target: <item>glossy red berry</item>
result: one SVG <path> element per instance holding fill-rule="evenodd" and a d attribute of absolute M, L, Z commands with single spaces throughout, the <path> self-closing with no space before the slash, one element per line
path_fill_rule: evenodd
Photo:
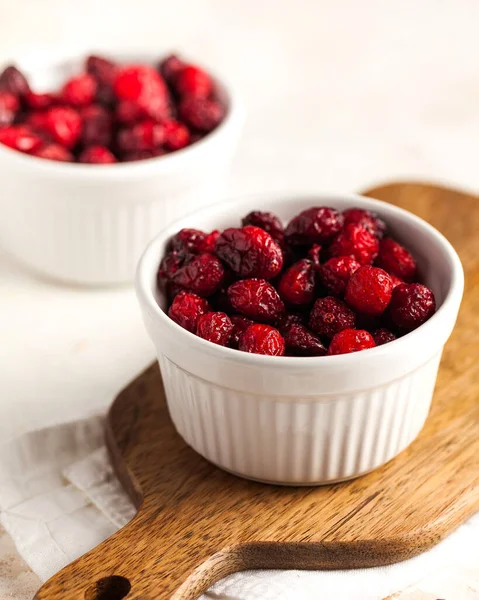
<path fill-rule="evenodd" d="M 393 285 L 390 277 L 384 270 L 376 267 L 368 266 L 361 266 L 350 278 L 346 288 L 345 299 L 348 304 L 358 312 L 371 316 L 379 316 L 385 311 L 391 299 L 393 289 Z"/>
<path fill-rule="evenodd" d="M 272 238 L 281 244 L 284 239 L 284 229 L 280 219 L 277 216 L 270 212 L 252 211 L 242 219 L 242 225 L 244 226 L 251 225 L 263 229 L 270 234 Z"/>
<path fill-rule="evenodd" d="M 112 164 L 118 162 L 114 155 L 104 146 L 97 145 L 95 146 L 91 146 L 82 151 L 79 156 L 78 160 L 80 163 L 91 164 Z"/>
<path fill-rule="evenodd" d="M 0 130 L 0 143 L 22 152 L 29 153 L 34 151 L 40 147 L 43 143 L 43 139 L 38 135 L 29 127 L 25 125 L 13 125 Z"/>
<path fill-rule="evenodd" d="M 51 143 L 41 146 L 37 149 L 31 152 L 32 155 L 37 157 L 46 159 L 51 160 L 63 162 L 73 162 L 74 158 L 71 152 L 64 147 L 58 144 Z"/>
<path fill-rule="evenodd" d="M 189 145 L 190 139 L 190 132 L 186 126 L 174 120 L 170 120 L 163 123 L 165 139 L 164 144 L 167 149 L 173 151 L 179 150 Z"/>
<path fill-rule="evenodd" d="M 329 249 L 329 253 L 331 257 L 349 256 L 353 258 L 362 265 L 371 264 L 377 256 L 379 248 L 379 243 L 377 238 L 365 228 L 358 224 L 351 223 L 344 226 L 343 230 L 339 233 L 333 241 Z"/>
<path fill-rule="evenodd" d="M 209 97 L 213 89 L 213 83 L 211 77 L 203 70 L 193 65 L 187 65 L 176 74 L 175 81 L 175 87 L 178 93 L 182 96 L 194 96 L 200 98 L 205 98 Z"/>
<path fill-rule="evenodd" d="M 339 332 L 345 329 L 354 329 L 356 322 L 356 315 L 344 302 L 331 296 L 317 299 L 310 313 L 309 326 L 316 333 L 331 339 Z"/>
<path fill-rule="evenodd" d="M 238 348 L 240 338 L 244 332 L 254 322 L 249 319 L 240 315 L 231 315 L 230 319 L 233 325 L 233 328 L 229 342 L 229 346 L 233 348 Z"/>
<path fill-rule="evenodd" d="M 173 86 L 179 73 L 186 67 L 186 63 L 177 57 L 177 56 L 173 54 L 166 57 L 159 65 L 159 70 L 164 79 L 168 84 Z"/>
<path fill-rule="evenodd" d="M 406 248 L 391 238 L 386 238 L 381 241 L 379 248 L 379 253 L 376 260 L 376 264 L 391 274 L 396 276 L 407 282 L 414 280 L 417 272 L 417 265 L 415 259 Z"/>
<path fill-rule="evenodd" d="M 204 253 L 196 255 L 188 255 L 181 266 L 172 277 L 172 281 L 178 285 L 202 297 L 208 297 L 219 291 L 223 283 L 225 275 L 224 267 L 217 257 L 209 253 Z"/>
<path fill-rule="evenodd" d="M 214 231 L 208 234 L 200 230 L 189 228 L 184 228 L 172 237 L 168 246 L 173 250 L 196 254 L 203 252 L 213 252 L 214 250 L 216 240 L 219 234 L 219 231 Z"/>
<path fill-rule="evenodd" d="M 335 335 L 331 342 L 328 350 L 328 354 L 331 355 L 345 354 L 359 351 L 375 347 L 375 343 L 371 334 L 364 330 L 349 329 L 345 329 Z"/>
<path fill-rule="evenodd" d="M 258 279 L 246 279 L 235 282 L 228 289 L 228 296 L 233 309 L 248 318 L 261 322 L 272 323 L 279 317 L 284 310 L 284 305 L 276 289 L 269 283 L 263 279 Z"/>
<path fill-rule="evenodd" d="M 242 228 L 228 228 L 217 237 L 215 251 L 218 257 L 238 276 L 244 278 L 255 278 L 271 279 L 280 273 L 283 263 L 281 248 L 266 231 L 254 226 L 246 226 Z"/>
<path fill-rule="evenodd" d="M 201 132 L 207 133 L 216 128 L 223 119 L 225 112 L 224 108 L 220 102 L 205 98 L 190 96 L 184 98 L 180 103 L 178 107 L 178 113 L 180 118 L 187 126 L 192 128 Z"/>
<path fill-rule="evenodd" d="M 15 95 L 10 92 L 0 90 L 0 127 L 11 125 L 14 121 L 16 116 L 20 109 L 20 103 L 18 99 Z"/>
<path fill-rule="evenodd" d="M 358 270 L 361 265 L 353 258 L 345 256 L 347 257 L 332 257 L 323 264 L 319 266 L 318 273 L 319 279 L 323 285 L 331 294 L 339 296 L 344 295 L 347 283 L 354 272 Z"/>
<path fill-rule="evenodd" d="M 72 108 L 68 107 L 53 107 L 47 111 L 45 119 L 45 125 L 48 131 L 57 142 L 69 149 L 73 148 L 80 139 L 82 128 L 82 121 L 79 112 Z"/>
<path fill-rule="evenodd" d="M 322 356 L 327 354 L 327 350 L 321 341 L 319 337 L 315 335 L 310 331 L 301 323 L 293 323 L 284 334 L 284 339 L 288 353 L 297 356 Z"/>
<path fill-rule="evenodd" d="M 285 238 L 288 243 L 294 245 L 310 246 L 315 243 L 320 244 L 328 243 L 341 229 L 343 225 L 343 217 L 341 213 L 334 208 L 326 207 L 313 207 L 303 211 L 291 220 L 287 226 L 285 232 Z"/>
<path fill-rule="evenodd" d="M 411 284 L 401 284 L 394 288 L 389 308 L 389 316 L 396 327 L 402 332 L 408 332 L 415 329 L 424 323 L 435 313 L 436 307 L 435 298 L 433 293 L 427 286 L 417 283 Z"/>
<path fill-rule="evenodd" d="M 209 304 L 206 300 L 191 292 L 182 291 L 176 295 L 168 311 L 168 316 L 179 325 L 192 333 L 196 333 L 198 318 L 204 314 L 210 312 L 210 308 Z"/>
<path fill-rule="evenodd" d="M 118 149 L 122 152 L 131 152 L 145 150 L 152 150 L 162 145 L 165 139 L 165 131 L 163 125 L 150 120 L 139 123 L 130 128 L 125 128 L 118 133 L 117 140 Z"/>
<path fill-rule="evenodd" d="M 312 261 L 308 259 L 302 259 L 291 266 L 282 275 L 277 287 L 279 293 L 284 302 L 293 305 L 300 306 L 304 306 L 312 303 L 315 296 L 315 271 Z"/>
<path fill-rule="evenodd" d="M 389 330 L 385 328 L 381 328 L 376 330 L 372 333 L 376 346 L 379 346 L 388 343 L 397 339 L 395 334 Z"/>
<path fill-rule="evenodd" d="M 79 112 L 82 120 L 81 144 L 85 147 L 96 145 L 105 146 L 110 146 L 112 139 L 112 120 L 110 112 L 100 105 L 93 104 L 84 108 Z"/>
<path fill-rule="evenodd" d="M 29 109 L 36 110 L 45 110 L 53 106 L 57 102 L 57 98 L 53 94 L 47 93 L 39 93 L 29 92 L 25 97 L 25 102 Z"/>
<path fill-rule="evenodd" d="M 94 101 L 97 89 L 97 83 L 94 77 L 86 73 L 83 73 L 72 78 L 65 83 L 61 91 L 60 96 L 61 100 L 66 104 L 70 105 L 77 108 L 91 104 Z"/>
<path fill-rule="evenodd" d="M 356 208 L 352 208 L 343 212 L 344 220 L 344 224 L 355 223 L 362 226 L 375 236 L 379 238 L 383 237 L 386 231 L 386 225 L 384 221 L 380 219 L 377 215 L 367 210 Z"/>
<path fill-rule="evenodd" d="M 10 64 L 0 75 L 0 90 L 8 91 L 9 92 L 20 98 L 24 97 L 31 91 L 26 77 L 14 66 Z"/>
<path fill-rule="evenodd" d="M 132 102 L 136 104 L 146 112 L 154 120 L 167 119 L 170 113 L 168 90 L 161 76 L 154 68 L 147 65 L 129 65 L 131 66 L 122 67 L 117 70 L 114 83 L 114 90 L 118 99 Z"/>
<path fill-rule="evenodd" d="M 265 355 L 276 356 L 282 356 L 285 352 L 285 342 L 278 330 L 271 326 L 260 324 L 254 324 L 247 328 L 240 338 L 239 343 L 239 350 L 246 352 Z"/>
<path fill-rule="evenodd" d="M 229 317 L 223 312 L 210 312 L 198 317 L 196 334 L 202 338 L 218 345 L 225 346 L 228 344 L 233 330 L 233 325 Z"/>

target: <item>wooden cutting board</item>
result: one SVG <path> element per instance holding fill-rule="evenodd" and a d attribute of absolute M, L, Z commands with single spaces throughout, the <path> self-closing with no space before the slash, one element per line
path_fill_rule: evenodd
<path fill-rule="evenodd" d="M 313 488 L 277 487 L 243 480 L 217 469 L 194 452 L 177 435 L 168 417 L 159 370 L 155 364 L 122 391 L 111 407 L 107 421 L 107 440 L 118 475 L 139 509 L 137 515 L 126 527 L 51 578 L 36 595 L 36 600 L 139 600 L 194 599 L 219 579 L 236 571 L 255 568 L 332 569 L 383 565 L 406 559 L 430 548 L 479 509 L 479 199 L 454 191 L 420 184 L 396 184 L 372 190 L 368 194 L 413 211 L 441 230 L 458 250 L 466 271 L 466 292 L 458 323 L 444 354 L 430 416 L 419 438 L 396 459 L 374 472 L 350 482 Z"/>

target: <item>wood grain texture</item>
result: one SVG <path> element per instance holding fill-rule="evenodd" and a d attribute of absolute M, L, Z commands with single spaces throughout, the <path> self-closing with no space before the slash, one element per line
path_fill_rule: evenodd
<path fill-rule="evenodd" d="M 374 472 L 350 482 L 314 488 L 275 487 L 241 479 L 217 469 L 192 451 L 175 432 L 167 414 L 158 366 L 151 367 L 121 393 L 112 405 L 108 418 L 107 440 L 117 472 L 139 509 L 135 518 L 114 536 L 51 578 L 37 594 L 36 600 L 140 600 L 193 599 L 220 578 L 235 571 L 254 568 L 336 569 L 383 565 L 406 559 L 431 547 L 479 509 L 479 199 L 458 192 L 420 184 L 395 184 L 372 190 L 369 195 L 401 206 L 428 220 L 448 237 L 460 254 L 466 273 L 465 297 L 456 329 L 444 353 L 431 413 L 419 438 L 396 459 Z M 111 575 L 125 578 L 108 580 Z"/>

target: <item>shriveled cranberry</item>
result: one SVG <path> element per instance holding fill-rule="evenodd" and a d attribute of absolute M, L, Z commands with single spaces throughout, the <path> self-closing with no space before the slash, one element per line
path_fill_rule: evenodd
<path fill-rule="evenodd" d="M 159 70 L 165 81 L 170 85 L 174 85 L 176 78 L 182 70 L 186 67 L 186 63 L 177 57 L 177 56 L 173 54 L 166 57 L 159 65 Z"/>
<path fill-rule="evenodd" d="M 345 354 L 359 351 L 375 347 L 375 343 L 371 334 L 364 330 L 349 329 L 345 329 L 335 335 L 331 342 L 328 350 L 328 354 L 331 355 Z"/>
<path fill-rule="evenodd" d="M 414 283 L 412 284 L 401 284 L 394 288 L 389 307 L 389 315 L 392 321 L 401 332 L 408 332 L 415 329 L 424 323 L 435 313 L 436 305 L 434 294 L 429 288 L 422 284 Z"/>
<path fill-rule="evenodd" d="M 183 98 L 178 107 L 178 113 L 181 120 L 185 122 L 188 126 L 193 128 L 201 132 L 207 133 L 216 128 L 223 119 L 225 112 L 224 108 L 220 102 L 205 98 L 191 96 Z"/>
<path fill-rule="evenodd" d="M 387 307 L 391 299 L 393 289 L 393 285 L 390 276 L 382 269 L 375 267 L 366 265 L 359 268 L 350 278 L 346 288 L 345 299 L 347 303 L 357 311 L 372 316 L 377 316 L 383 313 Z"/>
<path fill-rule="evenodd" d="M 112 164 L 118 162 L 116 158 L 110 150 L 104 146 L 99 145 L 95 145 L 87 148 L 80 153 L 78 160 L 80 163 L 93 164 Z"/>
<path fill-rule="evenodd" d="M 242 226 L 252 225 L 263 229 L 270 234 L 272 238 L 281 244 L 284 239 L 284 229 L 280 219 L 277 216 L 270 212 L 252 211 L 242 219 Z"/>
<path fill-rule="evenodd" d="M 381 328 L 376 330 L 372 333 L 376 346 L 379 346 L 388 343 L 397 339 L 395 334 L 389 330 L 385 328 Z"/>
<path fill-rule="evenodd" d="M 302 259 L 291 266 L 282 275 L 277 287 L 279 293 L 284 302 L 293 305 L 308 305 L 314 300 L 315 292 L 315 273 L 312 261 L 308 259 Z"/>
<path fill-rule="evenodd" d="M 143 109 L 152 118 L 156 120 L 167 119 L 170 113 L 168 91 L 166 86 L 161 76 L 154 68 L 147 65 L 131 65 L 119 68 L 116 74 L 114 84 L 114 90 L 118 99 L 133 102 Z"/>
<path fill-rule="evenodd" d="M 322 250 L 322 246 L 317 244 L 313 244 L 311 248 L 308 251 L 308 257 L 313 263 L 316 272 L 319 268 L 321 263 L 320 262 Z"/>
<path fill-rule="evenodd" d="M 81 142 L 84 147 L 96 145 L 105 146 L 110 146 L 112 139 L 112 119 L 110 113 L 102 106 L 97 104 L 93 104 L 84 108 L 79 112 L 82 119 L 82 125 Z"/>
<path fill-rule="evenodd" d="M 181 292 L 185 291 L 182 287 L 177 285 L 170 281 L 163 281 L 159 280 L 160 289 L 164 290 L 169 304 L 171 304 L 176 296 Z"/>
<path fill-rule="evenodd" d="M 87 73 L 94 77 L 98 83 L 113 86 L 116 77 L 117 65 L 111 60 L 95 55 L 91 55 L 87 57 L 86 64 L 86 69 Z"/>
<path fill-rule="evenodd" d="M 279 317 L 274 323 L 274 325 L 280 332 L 284 337 L 287 333 L 293 324 L 305 324 L 303 315 L 291 313 L 282 313 Z"/>
<path fill-rule="evenodd" d="M 284 310 L 284 305 L 279 295 L 274 287 L 269 283 L 263 279 L 254 278 L 241 280 L 234 283 L 228 288 L 228 296 L 232 305 L 234 310 L 249 318 L 258 321 L 270 323 L 274 322 Z"/>
<path fill-rule="evenodd" d="M 183 291 L 176 295 L 168 311 L 168 316 L 179 325 L 192 333 L 196 333 L 198 318 L 204 314 L 210 312 L 210 307 L 208 301 L 195 294 L 190 292 Z"/>
<path fill-rule="evenodd" d="M 231 337 L 233 329 L 233 325 L 229 317 L 223 312 L 210 312 L 198 317 L 196 334 L 202 338 L 218 345 L 225 346 L 227 345 Z"/>
<path fill-rule="evenodd" d="M 331 257 L 349 256 L 353 258 L 362 265 L 371 264 L 377 256 L 379 248 L 379 243 L 377 238 L 369 231 L 360 225 L 353 223 L 348 223 L 336 237 L 329 248 L 329 253 Z"/>
<path fill-rule="evenodd" d="M 239 343 L 239 350 L 246 352 L 274 356 L 282 356 L 285 352 L 285 343 L 283 338 L 277 329 L 268 325 L 258 324 L 254 324 L 247 328 L 240 338 Z"/>
<path fill-rule="evenodd" d="M 68 107 L 53 107 L 48 110 L 46 114 L 45 124 L 48 131 L 58 143 L 69 149 L 74 147 L 79 140 L 82 128 L 82 123 L 80 115 L 75 109 Z"/>
<path fill-rule="evenodd" d="M 220 259 L 225 262 L 232 271 L 240 277 L 249 278 L 254 277 L 270 279 L 278 275 L 281 270 L 283 263 L 281 248 L 266 231 L 254 226 L 246 226 L 242 228 L 230 228 L 223 231 L 216 240 L 215 252 Z"/>
<path fill-rule="evenodd" d="M 210 75 L 200 68 L 193 65 L 187 65 L 177 73 L 174 84 L 177 91 L 181 96 L 194 96 L 200 98 L 208 98 L 213 89 L 213 83 Z"/>
<path fill-rule="evenodd" d="M 20 151 L 28 153 L 37 150 L 43 143 L 42 138 L 25 125 L 20 125 L 16 126 L 10 126 L 0 130 L 0 143 Z"/>
<path fill-rule="evenodd" d="M 330 293 L 341 297 L 345 292 L 346 286 L 352 274 L 359 269 L 360 265 L 354 258 L 348 257 L 333 257 L 328 260 L 318 268 L 318 275 L 321 282 Z"/>
<path fill-rule="evenodd" d="M 115 111 L 115 120 L 120 124 L 129 126 L 134 125 L 146 119 L 147 115 L 145 111 L 139 106 L 133 102 L 129 101 L 119 101 L 116 106 Z"/>
<path fill-rule="evenodd" d="M 203 253 L 196 255 L 189 255 L 181 266 L 174 274 L 172 278 L 173 282 L 203 297 L 211 296 L 221 288 L 225 275 L 224 267 L 217 257 L 209 253 Z"/>
<path fill-rule="evenodd" d="M 171 238 L 170 245 L 172 250 L 180 251 L 197 254 L 203 252 L 213 252 L 214 250 L 216 240 L 220 232 L 214 231 L 209 234 L 196 229 L 184 228 Z"/>
<path fill-rule="evenodd" d="M 309 326 L 315 333 L 331 338 L 344 329 L 351 329 L 355 327 L 356 321 L 356 315 L 344 302 L 331 296 L 327 296 L 316 301 L 311 311 L 309 322 Z"/>
<path fill-rule="evenodd" d="M 391 274 L 396 276 L 407 282 L 411 281 L 415 278 L 417 271 L 417 265 L 415 259 L 406 248 L 391 238 L 386 238 L 381 241 L 379 248 L 379 253 L 376 260 L 376 264 Z"/>
<path fill-rule="evenodd" d="M 54 105 L 58 101 L 55 95 L 48 93 L 39 93 L 29 92 L 25 97 L 25 102 L 28 108 L 35 110 L 45 110 L 49 108 Z"/>
<path fill-rule="evenodd" d="M 164 279 L 171 280 L 175 274 L 183 264 L 186 256 L 184 253 L 180 252 L 174 250 L 165 254 L 160 263 L 158 274 L 158 280 Z"/>
<path fill-rule="evenodd" d="M 52 143 L 41 146 L 37 149 L 31 152 L 32 155 L 37 157 L 46 159 L 51 160 L 63 162 L 73 162 L 74 158 L 71 152 L 61 145 Z"/>
<path fill-rule="evenodd" d="M 10 64 L 0 75 L 0 90 L 5 90 L 21 98 L 25 96 L 31 91 L 26 77 L 14 66 Z"/>
<path fill-rule="evenodd" d="M 118 133 L 117 140 L 118 148 L 123 152 L 131 152 L 140 150 L 152 150 L 162 145 L 165 139 L 165 131 L 163 125 L 152 121 L 144 121 L 129 128 L 125 128 Z"/>
<path fill-rule="evenodd" d="M 181 149 L 189 145 L 190 137 L 190 133 L 186 126 L 174 120 L 164 121 L 163 125 L 165 134 L 165 139 L 164 144 L 167 149 L 174 151 Z"/>
<path fill-rule="evenodd" d="M 288 329 L 284 336 L 287 351 L 293 355 L 302 356 L 324 356 L 328 351 L 321 341 L 319 337 L 315 335 L 310 331 L 301 323 L 293 323 Z"/>
<path fill-rule="evenodd" d="M 239 344 L 239 340 L 241 336 L 248 327 L 254 322 L 240 315 L 231 315 L 230 319 L 233 325 L 233 328 L 229 342 L 229 346 L 237 349 Z"/>
<path fill-rule="evenodd" d="M 294 245 L 310 246 L 315 243 L 321 244 L 329 242 L 341 229 L 343 225 L 343 217 L 341 213 L 333 208 L 327 207 L 313 207 L 303 211 L 291 220 L 287 226 L 285 232 L 285 236 L 287 243 Z"/>
<path fill-rule="evenodd" d="M 81 74 L 73 77 L 65 83 L 60 93 L 60 97 L 63 102 L 76 108 L 88 105 L 94 101 L 97 89 L 97 83 L 94 77 L 86 73 Z"/>
<path fill-rule="evenodd" d="M 0 127 L 11 125 L 14 121 L 16 116 L 20 109 L 20 103 L 18 99 L 15 95 L 10 92 L 0 90 Z"/>
<path fill-rule="evenodd" d="M 378 238 L 382 238 L 386 231 L 386 225 L 384 221 L 380 219 L 377 215 L 367 210 L 358 208 L 352 208 L 343 212 L 344 220 L 344 224 L 355 223 L 360 225 L 367 229 L 371 233 Z"/>

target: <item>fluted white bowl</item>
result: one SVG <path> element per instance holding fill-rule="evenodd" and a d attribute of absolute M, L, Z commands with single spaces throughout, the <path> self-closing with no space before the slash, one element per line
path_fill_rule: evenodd
<path fill-rule="evenodd" d="M 438 231 L 414 215 L 390 204 L 355 195 L 318 195 L 296 197 L 260 197 L 237 200 L 210 207 L 190 215 L 162 231 L 147 248 L 138 265 L 136 287 L 145 325 L 156 347 L 170 414 L 177 431 L 190 446 L 207 459 L 222 468 L 242 476 L 266 482 L 296 485 L 328 483 L 348 479 L 370 471 L 392 459 L 414 440 L 422 428 L 429 410 L 443 347 L 454 327 L 463 291 L 463 270 L 455 250 Z M 162 309 L 166 302 L 156 283 L 158 264 L 170 237 L 184 226 L 208 230 L 238 225 L 242 216 L 255 209 L 272 210 L 286 221 L 300 211 L 314 205 L 327 205 L 342 209 L 357 206 L 377 212 L 387 223 L 390 229 L 416 256 L 424 281 L 435 293 L 438 309 L 432 318 L 416 330 L 386 345 L 352 354 L 321 357 L 273 357 L 250 354 L 218 346 L 193 335 L 173 322 Z"/>
<path fill-rule="evenodd" d="M 215 130 L 197 143 L 169 155 L 141 161 L 100 166 L 57 162 L 26 155 L 0 144 L 0 177 L 2 182 L 0 232 L 0 244 L 15 257 L 41 274 L 63 281 L 90 285 L 115 284 L 133 282 L 135 267 L 142 251 L 156 232 L 177 218 L 221 198 L 244 120 L 244 110 L 238 95 L 222 75 L 215 78 L 217 88 L 227 108 L 225 119 Z M 37 89 L 51 89 L 65 81 L 68 76 L 80 71 L 85 55 L 60 60 L 47 55 L 37 55 L 16 62 Z M 157 53 L 131 56 L 111 54 L 124 62 L 144 61 L 152 63 L 164 54 L 161 50 Z"/>

